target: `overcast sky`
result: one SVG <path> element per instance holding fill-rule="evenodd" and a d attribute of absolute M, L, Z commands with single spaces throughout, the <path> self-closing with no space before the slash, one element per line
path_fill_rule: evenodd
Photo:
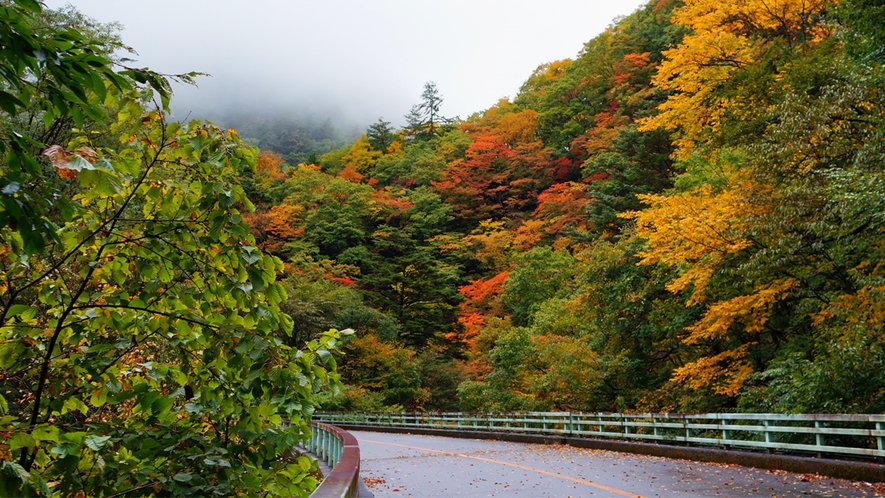
<path fill-rule="evenodd" d="M 190 111 L 200 114 L 209 106 L 244 110 L 265 107 L 279 111 L 304 110 L 363 126 L 382 116 L 397 125 L 403 124 L 403 115 L 418 101 L 425 82 L 434 80 L 444 98 L 442 115 L 464 117 L 492 106 L 500 97 L 514 97 L 520 86 L 539 64 L 576 56 L 584 44 L 611 24 L 615 17 L 627 15 L 646 2 L 642 0 L 447 0 L 433 2 L 416 0 L 46 0 L 51 9 L 71 3 L 80 11 L 102 22 L 118 21 L 124 25 L 123 40 L 138 51 L 138 64 L 165 73 L 200 71 L 213 75 L 199 80 L 199 88 L 178 88 L 172 105 L 177 118 Z"/>

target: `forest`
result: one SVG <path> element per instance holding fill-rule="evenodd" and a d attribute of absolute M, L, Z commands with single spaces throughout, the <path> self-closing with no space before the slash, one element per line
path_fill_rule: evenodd
<path fill-rule="evenodd" d="M 344 392 L 320 401 L 327 410 L 433 410 L 488 411 L 542 410 L 693 412 L 881 413 L 885 408 L 885 265 L 885 190 L 882 64 L 885 60 L 885 7 L 874 1 L 711 2 L 658 0 L 613 23 L 608 30 L 586 43 L 575 59 L 545 63 L 526 79 L 519 93 L 463 120 L 452 121 L 438 115 L 442 92 L 430 81 L 401 130 L 380 119 L 352 144 L 320 156 L 318 163 L 291 165 L 262 150 L 257 172 L 242 181 L 257 209 L 246 217 L 261 249 L 284 260 L 289 298 L 285 304 L 300 341 L 330 327 L 355 329 L 339 360 Z"/>
<path fill-rule="evenodd" d="M 314 410 L 523 411 L 885 413 L 885 103 L 885 7 L 880 0 L 730 0 L 653 0 L 587 42 L 574 58 L 544 63 L 528 76 L 517 94 L 463 119 L 441 115 L 444 90 L 428 80 L 399 130 L 382 117 L 350 141 L 329 121 L 249 118 L 221 127 L 205 121 L 178 123 L 168 117 L 172 81 L 192 82 L 198 73 L 167 75 L 127 65 L 118 26 L 99 24 L 72 8 L 50 11 L 34 0 L 0 1 L 0 481 L 0 496 L 242 495 L 306 495 L 316 484 L 314 461 L 281 457 L 297 440 Z"/>

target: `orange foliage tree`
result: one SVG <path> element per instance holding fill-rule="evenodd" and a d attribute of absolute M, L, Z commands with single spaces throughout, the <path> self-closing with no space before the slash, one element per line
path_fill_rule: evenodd
<path fill-rule="evenodd" d="M 486 325 L 489 316 L 499 316 L 503 314 L 503 306 L 500 300 L 504 284 L 509 274 L 507 271 L 503 271 L 488 279 L 472 280 L 467 284 L 458 288 L 459 292 L 464 296 L 465 300 L 460 303 L 459 321 L 465 328 L 460 338 L 473 349 L 475 338 Z"/>
<path fill-rule="evenodd" d="M 268 253 L 280 256 L 285 255 L 285 244 L 304 235 L 304 230 L 302 226 L 304 210 L 302 206 L 284 203 L 272 207 L 268 210 L 243 214 L 243 220 L 250 226 L 250 230 L 255 238 L 257 247 Z"/>

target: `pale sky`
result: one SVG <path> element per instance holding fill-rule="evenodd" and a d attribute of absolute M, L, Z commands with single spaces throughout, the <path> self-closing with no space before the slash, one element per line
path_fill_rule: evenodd
<path fill-rule="evenodd" d="M 494 105 L 501 97 L 512 97 L 539 64 L 575 57 L 585 44 L 611 24 L 615 17 L 628 15 L 644 4 L 645 0 L 442 0 L 434 2 L 415 0 L 87 0 L 45 0 L 47 7 L 57 8 L 69 3 L 88 16 L 103 22 L 117 21 L 124 25 L 123 40 L 138 52 L 137 65 L 165 73 L 196 71 L 210 73 L 213 77 L 199 79 L 199 89 L 178 87 L 172 106 L 177 118 L 193 110 L 197 115 L 207 106 L 248 109 L 264 107 L 283 112 L 306 111 L 363 126 L 383 117 L 399 126 L 412 105 L 418 102 L 425 82 L 434 81 L 445 100 L 442 107 L 443 116 L 463 118 Z"/>

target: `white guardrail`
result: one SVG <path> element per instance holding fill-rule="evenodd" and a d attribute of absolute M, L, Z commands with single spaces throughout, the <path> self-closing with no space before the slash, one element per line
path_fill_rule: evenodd
<path fill-rule="evenodd" d="M 412 428 L 560 435 L 566 437 L 587 437 L 679 443 L 727 448 L 761 449 L 771 451 L 796 452 L 885 459 L 885 414 L 752 414 L 746 413 L 668 414 L 579 413 L 565 412 L 471 413 L 439 413 L 373 412 L 351 413 L 317 412 L 312 420 L 334 424 Z"/>

